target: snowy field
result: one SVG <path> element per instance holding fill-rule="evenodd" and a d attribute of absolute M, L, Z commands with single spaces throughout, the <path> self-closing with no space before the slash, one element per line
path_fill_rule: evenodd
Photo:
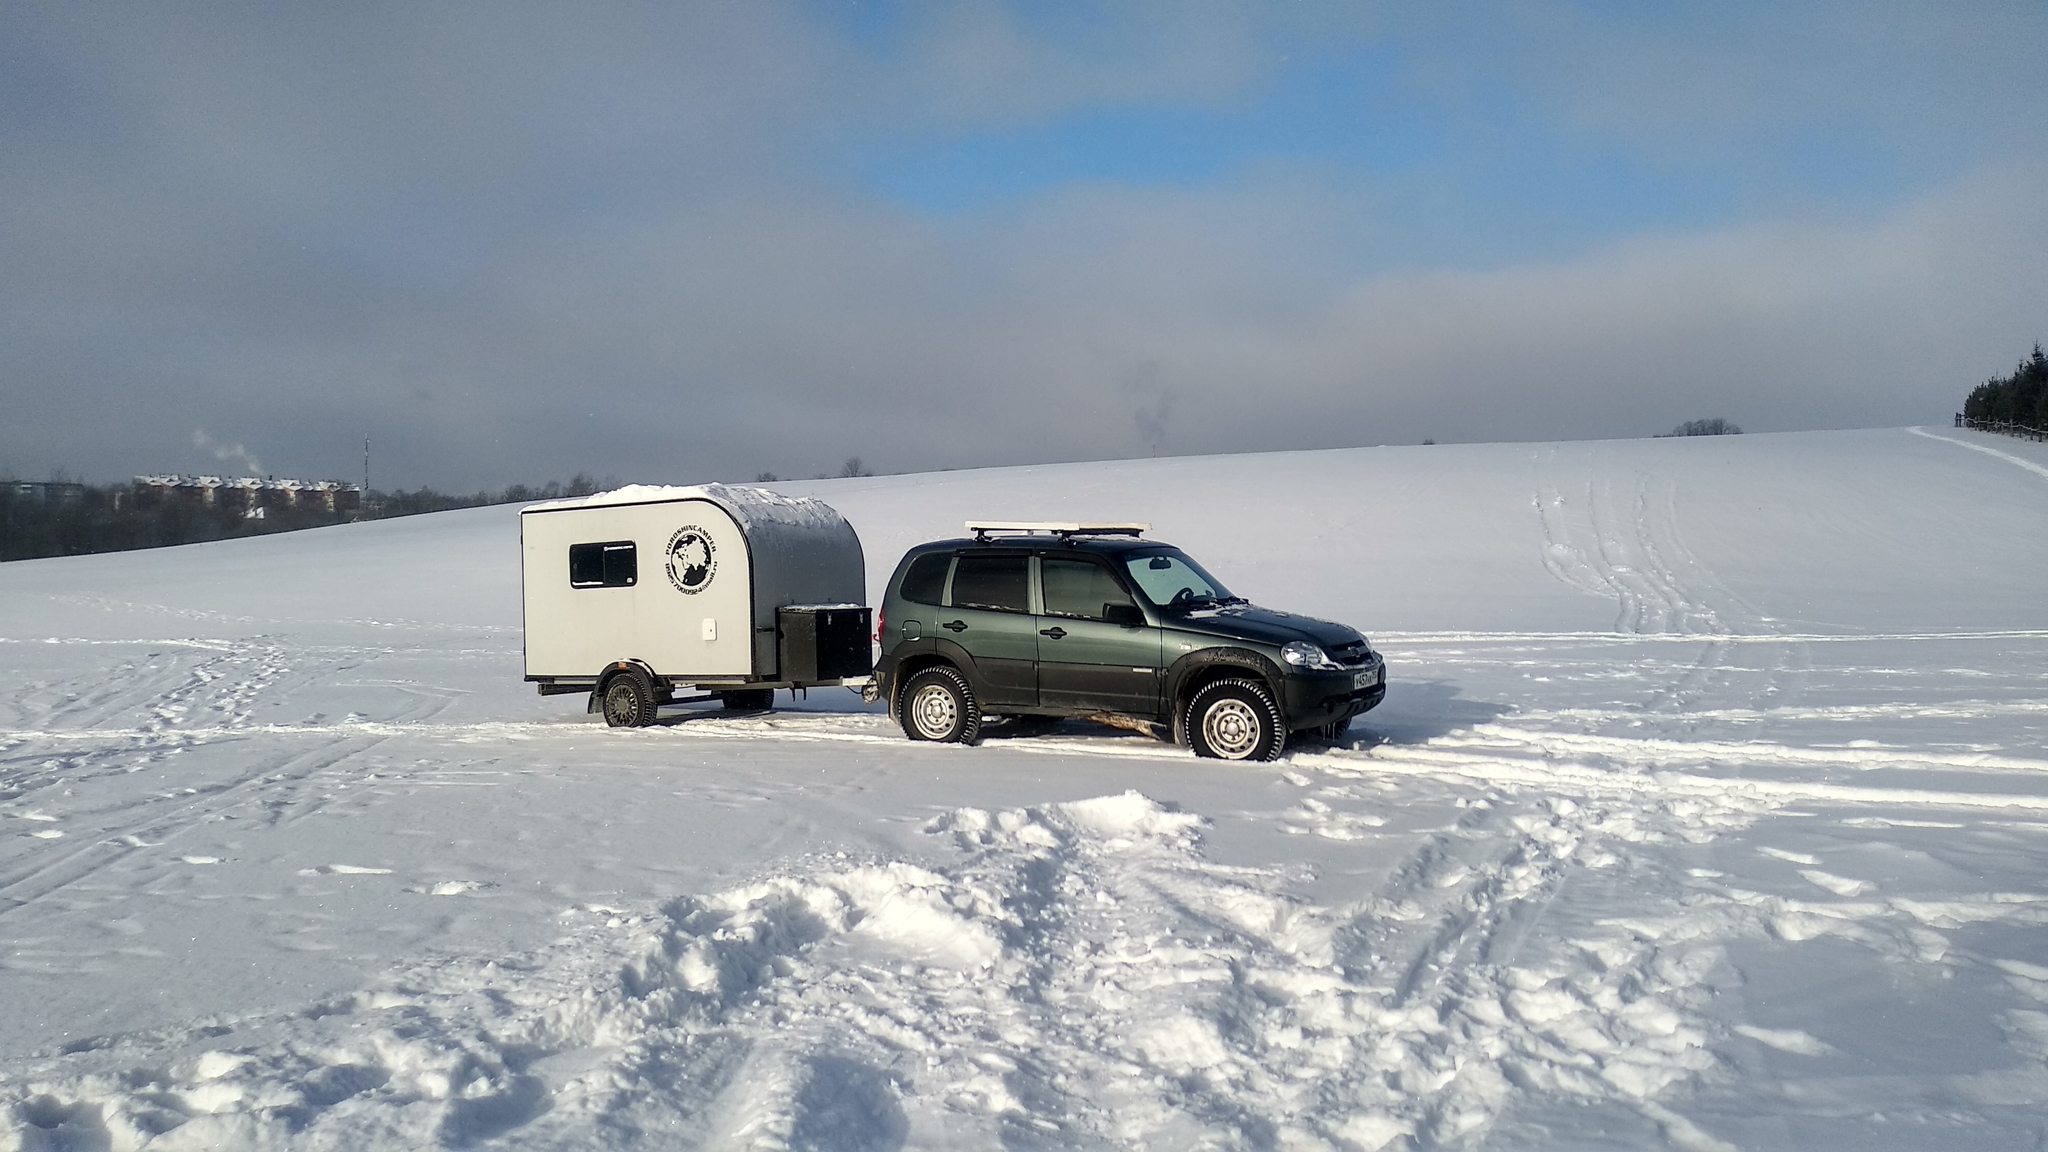
<path fill-rule="evenodd" d="M 1084 722 L 968 748 L 910 744 L 848 691 L 821 691 L 765 718 L 683 710 L 659 728 L 608 731 L 573 697 L 540 698 L 521 682 L 516 508 L 485 509 L 176 549 L 0 566 L 0 1148 L 956 1148 L 2039 1149 L 2048 1123 L 2048 447 L 1944 428 L 1542 445 L 1435 446 L 1045 467 L 781 485 L 834 503 L 863 535 L 873 600 L 902 549 L 975 517 L 1142 519 L 1253 600 L 1355 624 L 1388 653 L 1391 693 L 1337 748 L 1302 746 L 1275 764 L 1225 764 Z"/>

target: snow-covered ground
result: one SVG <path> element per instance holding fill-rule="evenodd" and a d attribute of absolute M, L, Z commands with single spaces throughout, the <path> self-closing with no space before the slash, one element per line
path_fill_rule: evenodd
<path fill-rule="evenodd" d="M 0 566 L 0 1148 L 445 1147 L 2029 1148 L 2048 1134 L 2048 447 L 1944 428 L 1549 445 L 1437 446 L 1043 467 L 784 485 L 842 509 L 868 547 L 871 599 L 903 548 L 977 516 L 1142 518 L 1252 599 L 1359 625 L 1388 653 L 1393 687 L 1340 748 L 1300 748 L 1276 764 L 1223 764 L 1082 722 L 968 748 L 910 744 L 849 692 L 826 691 L 764 718 L 685 710 L 660 728 L 617 731 L 520 683 L 516 510 L 486 509 L 195 547 Z"/>

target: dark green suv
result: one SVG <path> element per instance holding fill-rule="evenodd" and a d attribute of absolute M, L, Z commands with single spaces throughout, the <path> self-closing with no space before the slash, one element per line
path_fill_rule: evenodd
<path fill-rule="evenodd" d="M 889 582 L 882 608 L 875 689 L 911 739 L 973 743 L 985 716 L 1096 716 L 1166 735 L 1207 757 L 1272 760 L 1284 750 L 1290 733 L 1312 731 L 1335 740 L 1353 717 L 1379 704 L 1385 693 L 1384 663 L 1363 635 L 1346 626 L 1256 607 L 1230 593 L 1188 556 L 1170 545 L 1142 539 L 1143 525 L 968 524 L 975 537 L 919 545 L 906 554 Z"/>

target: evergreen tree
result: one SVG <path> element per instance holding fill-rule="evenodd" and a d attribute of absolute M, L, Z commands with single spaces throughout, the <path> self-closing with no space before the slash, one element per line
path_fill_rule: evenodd
<path fill-rule="evenodd" d="M 1963 416 L 1974 423 L 2017 424 L 2036 430 L 2048 430 L 2048 356 L 2037 342 L 2029 358 L 2021 361 L 2010 377 L 1994 377 L 1972 390 L 1965 403 Z"/>
<path fill-rule="evenodd" d="M 1679 437 L 1742 434 L 1740 427 L 1722 418 L 1712 418 L 1687 421 L 1674 428 L 1671 432 L 1659 435 L 1663 437 Z"/>

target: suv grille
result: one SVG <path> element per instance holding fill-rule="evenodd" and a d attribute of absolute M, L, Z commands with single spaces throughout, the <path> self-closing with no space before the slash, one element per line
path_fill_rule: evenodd
<path fill-rule="evenodd" d="M 1362 641 L 1349 644 L 1327 647 L 1325 650 L 1330 658 L 1344 665 L 1354 667 L 1362 665 L 1367 662 L 1369 651 L 1368 645 Z"/>

